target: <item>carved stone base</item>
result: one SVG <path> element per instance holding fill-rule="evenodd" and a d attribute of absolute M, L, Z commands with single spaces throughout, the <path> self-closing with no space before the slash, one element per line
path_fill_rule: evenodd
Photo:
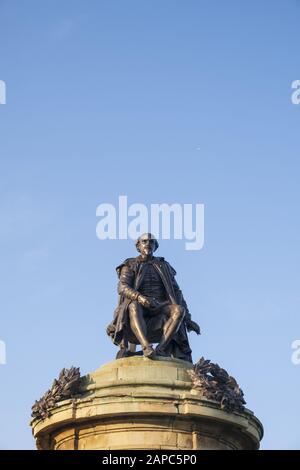
<path fill-rule="evenodd" d="M 229 412 L 221 409 L 220 403 L 206 399 L 200 391 L 192 388 L 192 379 L 190 373 L 192 365 L 184 361 L 165 358 L 152 360 L 141 357 L 131 357 L 113 361 L 101 367 L 93 373 L 82 378 L 80 388 L 75 398 L 59 401 L 51 411 L 50 416 L 43 419 L 37 417 L 33 419 L 31 424 L 38 449 L 73 450 L 80 449 L 179 449 L 183 450 L 230 449 L 257 449 L 263 434 L 263 427 L 250 410 Z"/>

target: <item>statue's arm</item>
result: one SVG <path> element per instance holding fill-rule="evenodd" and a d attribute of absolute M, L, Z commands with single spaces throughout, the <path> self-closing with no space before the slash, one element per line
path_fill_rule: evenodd
<path fill-rule="evenodd" d="M 132 286 L 134 286 L 135 272 L 127 266 L 125 264 L 120 271 L 120 275 L 118 287 L 118 293 L 126 298 L 131 300 L 136 301 L 145 307 L 149 308 L 151 303 L 146 297 L 141 294 Z"/>
<path fill-rule="evenodd" d="M 122 267 L 120 274 L 118 286 L 118 293 L 131 300 L 138 300 L 139 292 L 133 288 L 134 284 L 134 275 L 135 277 L 134 271 L 127 266 L 126 265 Z"/>

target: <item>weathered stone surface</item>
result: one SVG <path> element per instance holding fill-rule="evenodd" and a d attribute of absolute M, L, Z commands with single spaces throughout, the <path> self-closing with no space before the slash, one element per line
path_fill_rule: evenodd
<path fill-rule="evenodd" d="M 192 449 L 257 449 L 263 433 L 262 425 L 250 410 L 228 412 L 221 409 L 218 402 L 207 399 L 200 391 L 193 389 L 190 373 L 192 366 L 189 362 L 165 358 L 152 360 L 141 357 L 131 357 L 113 361 L 101 367 L 94 372 L 82 378 L 79 392 L 71 399 L 58 402 L 46 419 L 34 418 L 31 424 L 39 449 L 177 449 L 187 450 Z"/>

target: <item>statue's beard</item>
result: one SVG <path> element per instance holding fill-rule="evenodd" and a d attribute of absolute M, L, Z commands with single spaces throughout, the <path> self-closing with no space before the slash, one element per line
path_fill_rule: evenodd
<path fill-rule="evenodd" d="M 142 256 L 146 257 L 151 256 L 152 256 L 153 253 L 151 249 L 149 249 L 145 248 L 142 253 Z"/>

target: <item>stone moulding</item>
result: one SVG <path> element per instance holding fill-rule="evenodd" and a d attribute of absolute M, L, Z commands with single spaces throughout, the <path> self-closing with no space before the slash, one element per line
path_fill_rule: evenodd
<path fill-rule="evenodd" d="M 244 399 L 244 394 L 234 378 L 228 374 L 226 370 L 208 360 L 201 357 L 197 363 L 193 365 L 192 369 L 187 371 L 191 379 L 191 388 L 200 392 L 205 398 L 217 402 L 221 409 L 230 412 L 237 411 L 242 412 L 246 403 Z M 43 419 L 47 418 L 51 416 L 51 410 L 56 406 L 58 402 L 69 399 L 78 393 L 80 389 L 80 385 L 84 384 L 84 377 L 80 377 L 80 369 L 73 366 L 69 369 L 64 368 L 60 373 L 58 379 L 54 379 L 52 387 L 43 396 L 40 400 L 36 401 L 32 407 L 32 418 Z"/>
<path fill-rule="evenodd" d="M 73 383 L 75 387 L 66 386 L 68 393 L 60 394 L 60 400 L 52 402 L 43 397 L 49 406 L 53 402 L 53 407 L 47 410 L 48 416 L 43 406 L 43 417 L 41 410 L 34 408 L 31 425 L 38 449 L 44 450 L 129 449 L 176 449 L 180 450 L 203 449 L 257 449 L 263 434 L 263 429 L 260 423 L 250 410 L 228 412 L 221 408 L 221 402 L 206 397 L 201 390 L 194 388 L 191 374 L 194 370 L 192 364 L 185 361 L 163 358 L 152 360 L 141 357 L 121 358 L 104 365 Z M 77 377 L 74 373 L 70 375 L 65 372 L 61 377 Z"/>

